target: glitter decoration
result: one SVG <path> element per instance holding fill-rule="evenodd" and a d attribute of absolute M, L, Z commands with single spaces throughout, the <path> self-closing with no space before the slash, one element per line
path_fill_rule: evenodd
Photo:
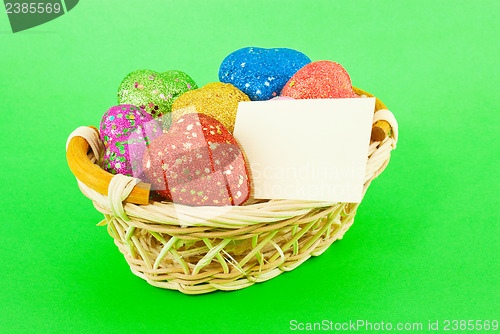
<path fill-rule="evenodd" d="M 103 158 L 103 166 L 105 170 L 113 174 L 122 174 L 139 178 L 144 180 L 144 175 L 142 167 L 142 161 L 145 151 L 149 144 L 147 139 L 143 137 L 143 132 L 140 126 L 133 133 L 126 137 L 121 137 L 111 140 L 106 148 Z"/>
<path fill-rule="evenodd" d="M 162 75 L 165 79 L 166 87 L 168 88 L 166 93 L 164 94 L 170 102 L 168 110 L 170 112 L 173 104 L 177 98 L 186 92 L 190 90 L 197 89 L 198 87 L 196 83 L 190 76 L 183 72 L 178 70 L 168 70 L 170 71 L 163 72 Z M 171 117 L 167 117 L 163 116 L 163 126 L 165 129 L 169 129 L 171 125 Z"/>
<path fill-rule="evenodd" d="M 189 91 L 180 96 L 175 102 L 172 108 L 172 119 L 174 122 L 184 115 L 191 113 L 202 113 L 210 116 L 221 122 L 227 130 L 232 133 L 234 129 L 234 124 L 237 112 L 238 102 L 245 101 L 250 101 L 249 97 L 232 85 L 218 82 L 208 84 L 198 89 Z"/>
<path fill-rule="evenodd" d="M 161 127 L 159 125 L 153 118 L 153 117 L 144 110 L 133 105 L 125 104 L 112 107 L 103 115 L 100 126 L 100 132 L 101 138 L 106 148 L 112 140 L 120 138 L 123 140 L 138 129 L 144 133 L 142 135 L 147 143 L 162 133 Z"/>
<path fill-rule="evenodd" d="M 292 97 L 296 99 L 309 99 L 332 98 L 353 98 L 360 97 L 353 91 L 350 78 L 345 69 L 338 63 L 330 61 L 316 61 L 305 66 L 292 76 L 281 92 L 281 96 Z"/>
<path fill-rule="evenodd" d="M 282 89 L 289 79 L 300 69 L 311 61 L 307 56 L 300 52 L 292 49 L 284 48 L 274 48 L 270 49 L 254 47 L 246 47 L 233 52 L 226 57 L 222 62 L 219 69 L 219 81 L 232 84 L 246 94 L 252 100 L 268 100 L 279 95 Z"/>
<path fill-rule="evenodd" d="M 173 97 L 177 97 L 181 95 L 185 92 L 189 90 L 196 89 L 198 88 L 196 83 L 190 76 L 183 72 L 178 70 L 168 70 L 170 71 L 163 72 L 162 75 L 166 80 L 166 81 L 170 87 L 169 95 L 170 93 Z"/>
<path fill-rule="evenodd" d="M 201 113 L 192 113 L 184 116 L 174 122 L 169 132 L 155 139 L 146 151 L 143 160 L 143 167 L 146 178 L 158 195 L 175 203 L 197 206 L 211 205 L 212 206 L 241 205 L 248 199 L 250 191 L 250 184 L 247 167 L 242 153 L 235 139 L 221 123 L 213 118 Z"/>
<path fill-rule="evenodd" d="M 170 112 L 174 102 L 180 95 L 189 90 L 198 88 L 195 81 L 185 73 L 181 71 L 173 70 L 162 73 L 144 69 L 131 72 L 124 79 L 120 85 L 118 91 L 118 104 L 132 104 L 140 107 L 144 109 L 155 118 L 162 116 L 164 124 L 167 128 L 170 124 Z"/>

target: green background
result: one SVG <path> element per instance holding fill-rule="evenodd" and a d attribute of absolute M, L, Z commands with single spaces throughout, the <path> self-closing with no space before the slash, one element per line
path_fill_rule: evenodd
<path fill-rule="evenodd" d="M 70 332 L 261 333 L 290 332 L 290 319 L 300 322 L 366 320 L 372 322 L 423 322 L 450 319 L 490 320 L 499 318 L 499 134 L 499 44 L 498 1 L 187 1 L 89 0 L 80 2 L 72 11 L 55 20 L 23 32 L 12 34 L 5 12 L 0 15 L 0 105 L 3 135 L 0 191 L 3 200 L 0 209 L 0 332 Z M 65 139 L 78 125 L 97 125 L 105 110 L 116 103 L 116 89 L 122 78 L 133 69 L 147 68 L 159 71 L 178 69 L 186 71 L 201 85 L 217 80 L 218 65 L 228 53 L 245 46 L 297 48 L 315 60 L 333 60 L 345 65 L 355 85 L 378 96 L 395 113 L 400 125 L 400 142 L 385 173 L 371 184 L 351 229 L 324 254 L 277 278 L 236 292 L 193 296 L 156 288 L 133 275 L 104 227 L 95 227 L 101 216 L 80 192 L 65 160 Z"/>

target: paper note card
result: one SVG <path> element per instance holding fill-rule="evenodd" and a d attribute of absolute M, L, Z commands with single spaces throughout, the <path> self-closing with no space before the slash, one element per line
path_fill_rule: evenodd
<path fill-rule="evenodd" d="M 375 102 L 375 98 L 353 98 L 347 99 L 282 100 L 239 102 L 235 126 L 234 135 L 247 157 L 253 184 L 253 197 L 265 199 L 284 199 L 334 201 L 357 203 L 361 201 Z"/>

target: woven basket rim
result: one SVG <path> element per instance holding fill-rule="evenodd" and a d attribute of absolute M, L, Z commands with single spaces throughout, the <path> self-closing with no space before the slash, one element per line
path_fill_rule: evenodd
<path fill-rule="evenodd" d="M 110 185 L 108 188 L 108 196 L 100 194 L 83 182 L 78 181 L 80 189 L 85 196 L 92 200 L 97 210 L 105 214 L 120 216 L 124 218 L 133 217 L 143 227 L 148 226 L 154 230 L 156 225 L 162 225 L 158 230 L 164 231 L 166 225 L 170 227 L 170 232 L 180 232 L 176 229 L 189 227 L 193 233 L 201 233 L 206 227 L 228 230 L 242 229 L 264 224 L 274 224 L 285 219 L 289 219 L 309 213 L 314 210 L 328 210 L 339 203 L 336 202 L 276 199 L 268 200 L 260 200 L 250 199 L 244 205 L 216 207 L 212 206 L 200 206 L 196 207 L 168 202 L 151 201 L 147 204 L 121 203 L 130 193 L 130 188 L 134 186 L 133 178 L 122 176 L 122 185 L 114 195 Z M 370 142 L 368 165 L 363 195 L 372 180 L 380 174 L 387 166 L 391 150 L 396 147 L 397 137 L 397 122 L 394 126 L 396 130 L 382 142 Z M 380 100 L 376 97 L 376 114 L 382 111 L 391 114 Z M 89 135 L 94 136 L 93 140 L 98 142 L 98 146 L 102 149 L 97 129 L 92 128 L 96 131 L 90 131 Z M 360 89 L 353 87 L 357 94 L 369 97 L 375 97 Z M 98 166 L 92 150 L 88 155 L 88 159 L 96 166 Z M 128 185 L 129 191 L 125 196 L 123 192 Z M 396 121 L 391 119 L 391 125 Z M 85 139 L 90 143 L 91 139 Z M 113 206 L 112 202 L 118 204 Z"/>

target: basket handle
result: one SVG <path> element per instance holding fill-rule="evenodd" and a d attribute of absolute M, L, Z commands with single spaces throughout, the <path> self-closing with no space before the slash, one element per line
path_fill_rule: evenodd
<path fill-rule="evenodd" d="M 391 124 L 385 120 L 379 120 L 374 123 L 372 127 L 371 138 L 374 141 L 382 141 L 388 136 L 391 129 Z M 382 101 L 375 97 L 376 98 L 375 107 L 375 111 L 384 109 L 388 109 Z M 374 97 L 373 95 L 353 86 L 354 92 L 359 95 L 364 95 L 368 97 Z"/>
<path fill-rule="evenodd" d="M 84 138 L 78 135 L 70 139 L 67 147 L 66 156 L 69 168 L 78 180 L 97 192 L 108 197 L 108 187 L 114 175 L 105 171 L 89 160 L 88 153 L 90 146 L 88 141 Z M 130 194 L 125 200 L 125 202 L 145 205 L 149 204 L 150 184 L 140 182 L 135 186 Z M 98 133 L 95 127 L 89 126 L 93 129 Z"/>

